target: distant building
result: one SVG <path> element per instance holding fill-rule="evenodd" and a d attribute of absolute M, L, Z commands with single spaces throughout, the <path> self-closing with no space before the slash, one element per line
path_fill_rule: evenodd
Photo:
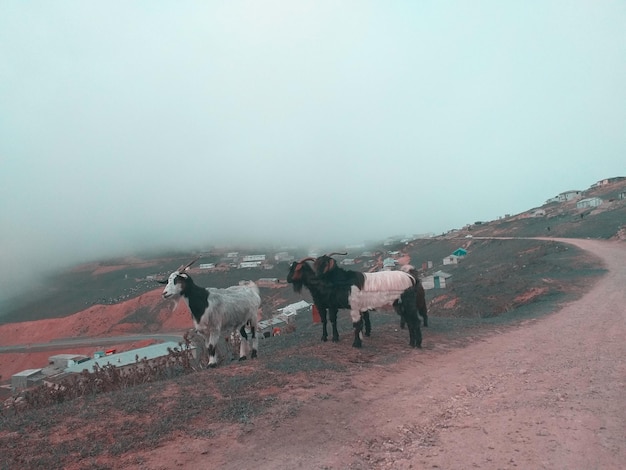
<path fill-rule="evenodd" d="M 262 263 L 261 261 L 246 261 L 248 262 L 243 262 L 239 263 L 238 267 L 239 269 L 246 268 L 251 268 L 260 267 Z"/>
<path fill-rule="evenodd" d="M 42 373 L 42 369 L 28 369 L 17 373 L 13 375 L 11 381 L 11 385 L 14 390 L 21 390 L 37 385 L 41 384 L 44 378 L 44 374 Z"/>
<path fill-rule="evenodd" d="M 275 328 L 279 328 L 285 325 L 286 323 L 284 319 L 278 317 L 274 317 L 269 319 L 259 321 L 257 325 L 257 329 L 259 337 L 264 338 L 268 338 L 272 336 Z"/>
<path fill-rule="evenodd" d="M 460 257 L 453 254 L 443 258 L 443 264 L 446 265 L 458 264 L 459 258 Z"/>
<path fill-rule="evenodd" d="M 301 301 L 287 305 L 286 307 L 278 309 L 278 316 L 286 319 L 294 315 L 302 313 L 308 313 L 311 309 L 311 304 L 303 300 Z"/>
<path fill-rule="evenodd" d="M 257 261 L 262 262 L 266 260 L 266 255 L 264 254 L 259 254 L 257 255 L 247 255 L 243 256 L 242 261 L 243 262 L 255 262 Z"/>
<path fill-rule="evenodd" d="M 531 217 L 545 217 L 546 215 L 546 211 L 543 209 L 537 209 L 533 211 L 530 213 Z"/>
<path fill-rule="evenodd" d="M 274 258 L 276 262 L 292 262 L 295 258 L 287 252 L 283 252 L 279 252 L 275 254 Z"/>
<path fill-rule="evenodd" d="M 591 197 L 593 198 L 589 198 L 583 199 L 577 202 L 576 207 L 579 209 L 597 207 L 602 204 L 602 199 L 601 199 L 597 197 Z"/>
<path fill-rule="evenodd" d="M 459 258 L 465 257 L 467 254 L 467 250 L 466 250 L 462 248 L 459 248 L 453 252 L 452 255 L 456 256 Z"/>
<path fill-rule="evenodd" d="M 49 357 L 49 364 L 54 367 L 62 370 L 70 366 L 84 362 L 90 359 L 88 356 L 76 354 L 57 354 Z"/>
<path fill-rule="evenodd" d="M 438 271 L 433 274 L 422 279 L 421 282 L 425 290 L 426 289 L 441 288 L 445 288 L 448 280 L 451 276 L 451 274 L 442 271 Z"/>
<path fill-rule="evenodd" d="M 557 197 L 559 202 L 565 202 L 577 199 L 581 197 L 582 197 L 582 192 L 578 190 L 571 190 L 559 194 Z"/>
<path fill-rule="evenodd" d="M 65 369 L 65 373 L 74 373 L 78 374 L 85 370 L 92 372 L 95 370 L 96 366 L 101 368 L 107 365 L 111 365 L 123 369 L 132 366 L 145 359 L 149 361 L 155 359 L 169 355 L 168 349 L 181 348 L 180 343 L 169 341 L 123 352 L 96 358 L 77 364 L 71 365 Z"/>
<path fill-rule="evenodd" d="M 256 281 L 257 286 L 262 287 L 270 287 L 275 285 L 279 283 L 279 279 L 277 278 L 259 278 L 257 282 Z"/>
<path fill-rule="evenodd" d="M 610 178 L 607 178 L 599 181 L 590 187 L 592 187 L 592 188 L 596 187 L 603 186 L 616 182 L 625 180 L 626 178 L 626 177 L 614 177 Z"/>

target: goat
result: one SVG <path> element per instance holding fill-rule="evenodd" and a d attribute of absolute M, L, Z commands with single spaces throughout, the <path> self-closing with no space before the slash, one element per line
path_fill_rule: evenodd
<path fill-rule="evenodd" d="M 258 342 L 256 331 L 258 319 L 257 314 L 261 301 L 258 287 L 252 281 L 246 285 L 229 287 L 224 289 L 212 288 L 204 288 L 196 285 L 186 271 L 197 259 L 191 262 L 170 274 L 168 280 L 158 282 L 166 285 L 161 296 L 165 299 L 183 297 L 189 308 L 196 331 L 204 337 L 209 357 L 209 367 L 217 367 L 216 346 L 223 332 L 229 333 L 238 329 L 242 339 L 240 346 L 240 355 L 239 360 L 245 360 L 250 346 L 250 341 L 246 332 L 246 325 L 250 328 L 252 343 L 251 358 L 257 358 Z"/>
<path fill-rule="evenodd" d="M 428 322 L 427 307 L 424 287 L 420 281 L 418 272 L 413 266 L 408 264 L 401 267 L 401 271 L 406 272 L 413 276 L 417 283 L 417 306 L 419 314 L 422 318 L 424 327 L 428 327 Z M 403 317 L 401 317 L 400 329 L 405 329 L 405 322 Z"/>
<path fill-rule="evenodd" d="M 409 346 L 421 348 L 422 337 L 417 309 L 418 283 L 416 279 L 408 273 L 400 271 L 387 271 L 371 273 L 363 273 L 345 270 L 338 267 L 336 262 L 331 256 L 338 253 L 320 256 L 315 260 L 314 268 L 317 278 L 329 282 L 340 289 L 345 289 L 349 283 L 350 292 L 347 300 L 350 307 L 354 330 L 354 347 L 362 347 L 361 334 L 363 324 L 360 313 L 377 308 L 392 305 L 394 309 L 408 325 L 410 339 Z"/>
<path fill-rule="evenodd" d="M 307 288 L 311 294 L 314 304 L 320 315 L 323 330 L 321 340 L 325 342 L 328 338 L 327 323 L 327 316 L 330 312 L 330 320 L 332 328 L 332 341 L 336 343 L 339 339 L 339 335 L 337 327 L 337 313 L 339 308 L 346 309 L 351 308 L 347 302 L 349 287 L 341 288 L 335 288 L 328 282 L 317 279 L 314 270 L 306 261 L 313 261 L 316 259 L 311 257 L 292 262 L 287 277 L 287 282 L 291 284 L 295 292 L 300 293 L 303 286 Z"/>

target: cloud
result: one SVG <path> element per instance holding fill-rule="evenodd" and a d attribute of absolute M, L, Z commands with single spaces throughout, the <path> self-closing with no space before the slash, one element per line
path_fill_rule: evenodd
<path fill-rule="evenodd" d="M 241 240 L 263 243 L 343 244 L 401 234 L 445 231 L 479 219 L 487 220 L 540 205 L 551 196 L 568 189 L 584 189 L 603 177 L 622 175 L 626 141 L 626 46 L 624 5 L 547 2 L 539 8 L 488 1 L 472 3 L 304 2 L 186 2 L 182 4 L 68 2 L 62 5 L 6 2 L 0 6 L 0 221 L 0 257 L 6 286 L 14 274 L 157 247 L 181 247 Z"/>

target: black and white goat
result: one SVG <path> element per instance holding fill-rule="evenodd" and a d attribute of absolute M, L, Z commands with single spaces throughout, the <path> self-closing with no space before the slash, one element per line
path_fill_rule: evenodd
<path fill-rule="evenodd" d="M 246 285 L 229 287 L 224 289 L 214 288 L 204 288 L 196 285 L 186 271 L 197 259 L 171 273 L 167 281 L 157 281 L 163 284 L 167 284 L 162 294 L 163 298 L 168 299 L 172 298 L 178 300 L 181 296 L 188 306 L 197 332 L 204 337 L 209 357 L 209 367 L 217 366 L 216 349 L 217 343 L 223 333 L 227 334 L 238 330 L 241 336 L 240 353 L 239 360 L 246 360 L 250 346 L 250 340 L 246 331 L 246 326 L 250 327 L 252 344 L 251 349 L 251 358 L 257 358 L 258 340 L 256 333 L 258 318 L 257 314 L 261 301 L 258 287 L 252 281 Z"/>
<path fill-rule="evenodd" d="M 330 254 L 319 257 L 315 260 L 314 267 L 317 278 L 329 282 L 344 292 L 347 287 L 349 290 L 347 301 L 350 306 L 354 330 L 354 347 L 362 347 L 361 336 L 362 327 L 361 312 L 388 306 L 393 306 L 395 310 L 408 325 L 410 339 L 409 346 L 421 348 L 422 339 L 417 306 L 418 282 L 412 275 L 401 271 L 386 271 L 371 273 L 365 273 L 345 270 L 339 267 Z"/>
<path fill-rule="evenodd" d="M 327 323 L 329 314 L 332 330 L 332 341 L 336 343 L 339 339 L 339 335 L 337 327 L 337 314 L 339 309 L 351 309 L 348 301 L 350 285 L 340 286 L 336 286 L 332 284 L 327 280 L 322 280 L 318 279 L 313 269 L 307 262 L 310 261 L 315 261 L 315 258 L 308 257 L 298 261 L 294 261 L 291 265 L 287 277 L 287 282 L 291 284 L 295 292 L 300 293 L 302 288 L 305 287 L 309 290 L 314 304 L 320 315 L 323 330 L 321 340 L 325 342 L 328 338 Z M 369 312 L 365 312 L 363 316 L 364 318 L 366 335 L 369 336 L 371 328 L 369 316 Z"/>

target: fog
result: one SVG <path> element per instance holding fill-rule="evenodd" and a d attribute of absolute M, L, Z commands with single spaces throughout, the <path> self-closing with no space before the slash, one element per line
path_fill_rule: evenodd
<path fill-rule="evenodd" d="M 587 188 L 599 179 L 626 174 L 626 3 L 609 1 L 477 2 L 298 1 L 124 2 L 24 2 L 7 0 L 0 7 L 0 299 L 16 294 L 39 274 L 60 266 L 159 248 L 187 250 L 236 243 L 340 246 L 397 235 L 442 231 L 536 207 L 562 191 Z"/>

